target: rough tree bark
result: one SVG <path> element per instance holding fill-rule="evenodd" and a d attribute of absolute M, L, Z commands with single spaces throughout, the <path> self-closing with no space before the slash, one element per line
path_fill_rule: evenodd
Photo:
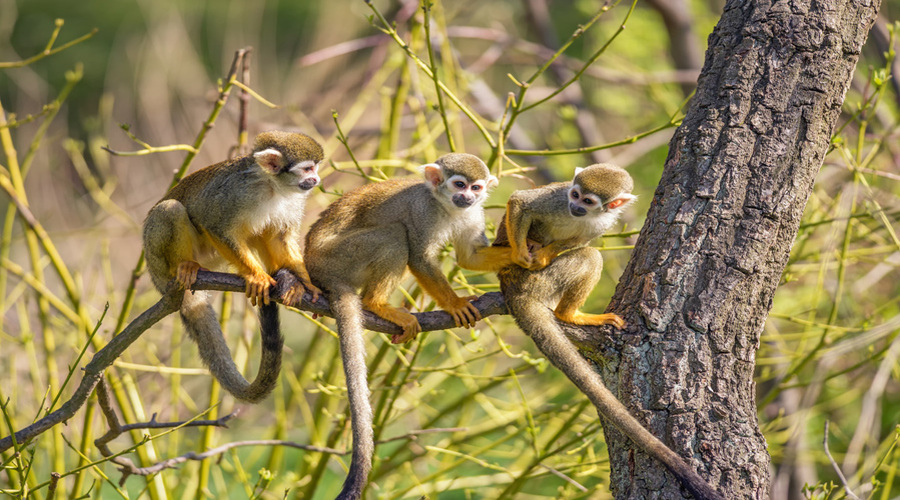
<path fill-rule="evenodd" d="M 730 498 L 766 498 L 769 486 L 769 459 L 757 419 L 753 379 L 755 355 L 761 333 L 817 173 L 820 169 L 862 46 L 880 5 L 879 0 L 755 1 L 729 0 L 711 37 L 695 98 L 682 125 L 674 134 L 661 179 L 635 249 L 608 309 L 625 317 L 628 328 L 596 345 L 605 382 L 647 427 L 697 468 L 700 474 Z M 660 465 L 632 447 L 631 442 L 616 429 L 605 426 L 610 451 L 612 488 L 617 498 L 682 498 L 678 482 Z"/>

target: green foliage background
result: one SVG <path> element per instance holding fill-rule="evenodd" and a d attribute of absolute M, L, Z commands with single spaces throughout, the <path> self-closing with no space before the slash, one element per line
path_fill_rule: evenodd
<path fill-rule="evenodd" d="M 0 129 L 2 177 L 20 165 L 27 178 L 19 191 L 48 235 L 34 235 L 8 204 L 0 256 L 0 369 L 1 437 L 32 422 L 61 394 L 65 401 L 85 361 L 126 321 L 159 299 L 146 278 L 138 277 L 131 301 L 132 273 L 140 251 L 140 222 L 188 155 L 184 149 L 137 156 L 114 156 L 103 150 L 144 151 L 119 126 L 153 147 L 194 143 L 206 121 L 215 123 L 189 167 L 193 170 L 227 157 L 239 143 L 237 88 L 215 121 L 209 117 L 236 50 L 252 45 L 250 87 L 279 108 L 251 102 L 249 133 L 278 127 L 312 134 L 324 144 L 330 163 L 324 170 L 324 186 L 309 202 L 307 222 L 341 192 L 385 176 L 404 175 L 448 150 L 447 123 L 456 149 L 496 159 L 498 155 L 476 123 L 496 142 L 507 97 L 554 55 L 522 1 L 435 2 L 430 20 L 438 77 L 476 118 L 469 119 L 446 97 L 439 103 L 433 81 L 388 35 L 365 2 L 128 0 L 118 1 L 0 0 L 0 63 L 19 61 L 44 51 L 57 18 L 65 20 L 56 47 L 98 28 L 88 40 L 19 68 L 0 68 L 0 100 L 8 124 Z M 839 497 L 838 479 L 822 447 L 824 421 L 830 421 L 830 450 L 856 494 L 890 499 L 900 492 L 895 476 L 898 465 L 900 282 L 898 98 L 881 54 L 870 37 L 814 194 L 760 346 L 757 371 L 760 418 L 773 458 L 773 498 Z M 495 318 L 474 329 L 429 333 L 407 346 L 390 346 L 383 335 L 371 334 L 370 375 L 379 438 L 408 437 L 378 446 L 371 498 L 608 498 L 606 449 L 594 411 L 561 374 L 550 368 L 508 318 Z M 672 64 L 667 33 L 655 9 L 616 2 L 557 59 L 568 79 L 608 41 L 612 44 L 565 93 L 519 115 L 507 149 L 561 150 L 637 139 L 588 154 L 506 156 L 492 164 L 502 183 L 490 199 L 489 219 L 497 220 L 510 191 L 572 176 L 572 168 L 600 161 L 618 162 L 634 175 L 639 198 L 620 233 L 601 240 L 607 271 L 585 310 L 601 311 L 611 295 L 659 179 L 673 127 L 682 114 L 685 96 Z M 138 445 L 130 457 L 141 465 L 239 440 L 276 439 L 345 449 L 349 444 L 342 373 L 331 323 L 283 311 L 287 345 L 284 375 L 276 395 L 258 406 L 240 407 L 215 387 L 173 318 L 162 322 L 135 343 L 108 377 L 123 422 L 212 418 L 240 409 L 227 428 L 133 431 L 112 442 L 114 452 Z M 55 427 L 16 454 L 0 454 L 0 491 L 13 498 L 47 498 L 51 471 L 64 474 L 52 497 L 246 498 L 332 498 L 339 488 L 348 458 L 269 445 L 235 448 L 216 461 L 190 462 L 146 479 L 132 476 L 121 486 L 117 472 L 90 443 L 108 427 L 93 400 L 66 425 Z M 255 318 L 242 299 L 222 298 L 226 327 L 236 358 L 252 371 L 257 354 Z M 419 4 L 376 1 L 375 5 L 425 64 L 430 64 Z M 559 45 L 600 12 L 603 3 L 583 0 L 551 2 L 549 24 Z M 689 1 L 694 35 L 701 45 L 719 17 L 720 2 Z M 497 290 L 495 277 L 461 272 L 446 264 L 460 293 Z M 548 70 L 530 84 L 526 104 L 547 96 L 561 85 Z M 411 281 L 397 299 L 418 310 L 433 307 Z M 883 3 L 882 18 L 900 19 L 900 2 Z M 47 241 L 60 251 L 59 262 L 46 249 Z M 408 433 L 417 429 L 437 429 L 412 439 Z M 103 316 L 97 336 L 88 337 Z"/>

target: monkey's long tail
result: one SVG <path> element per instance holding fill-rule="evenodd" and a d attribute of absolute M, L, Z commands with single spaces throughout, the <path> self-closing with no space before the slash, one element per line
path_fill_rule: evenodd
<path fill-rule="evenodd" d="M 186 293 L 180 311 L 187 333 L 197 345 L 201 359 L 222 386 L 237 399 L 251 403 L 259 402 L 271 392 L 277 383 L 280 372 L 284 339 L 280 332 L 278 310 L 275 302 L 260 307 L 259 314 L 262 340 L 261 359 L 256 378 L 251 383 L 246 380 L 233 362 L 231 353 L 226 343 L 215 312 L 202 292 Z"/>
<path fill-rule="evenodd" d="M 643 427 L 628 411 L 622 403 L 606 388 L 599 376 L 564 334 L 551 310 L 538 301 L 521 296 L 506 296 L 506 301 L 512 315 L 521 328 L 532 338 L 539 350 L 585 394 L 605 419 L 627 435 L 644 451 L 664 464 L 692 494 L 697 500 L 725 500 L 722 496 L 714 489 L 691 467 L 680 457 L 655 436 Z M 567 364 L 560 364 L 558 360 L 572 360 Z M 531 326 L 526 330 L 525 325 Z"/>
<path fill-rule="evenodd" d="M 370 403 L 366 369 L 365 348 L 365 339 L 362 318 L 363 310 L 360 297 L 351 290 L 333 291 L 329 296 L 332 311 L 337 323 L 342 360 L 347 386 L 350 409 L 353 440 L 351 465 L 341 491 L 335 500 L 357 500 L 361 498 L 371 469 L 374 450 L 373 415 Z"/>

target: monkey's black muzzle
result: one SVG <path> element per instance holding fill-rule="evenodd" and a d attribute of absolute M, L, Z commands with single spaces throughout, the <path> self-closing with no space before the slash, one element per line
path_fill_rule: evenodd
<path fill-rule="evenodd" d="M 474 204 L 476 198 L 472 197 L 468 197 L 462 194 L 457 194 L 452 196 L 452 200 L 455 205 L 460 208 L 467 208 Z"/>
<path fill-rule="evenodd" d="M 572 216 L 579 217 L 585 216 L 587 214 L 587 210 L 583 207 L 577 205 L 573 203 L 569 203 L 569 211 Z"/>
<path fill-rule="evenodd" d="M 319 178 L 308 178 L 299 183 L 298 187 L 304 191 L 312 189 L 319 184 Z"/>

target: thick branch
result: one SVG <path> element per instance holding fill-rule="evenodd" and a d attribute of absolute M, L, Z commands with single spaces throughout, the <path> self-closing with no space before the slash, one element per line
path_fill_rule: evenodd
<path fill-rule="evenodd" d="M 215 290 L 237 292 L 243 292 L 245 287 L 243 279 L 236 275 L 201 271 L 198 276 L 198 280 L 194 288 L 198 290 Z M 423 332 L 456 328 L 457 327 L 451 315 L 441 310 L 420 313 L 413 313 L 419 321 Z M 495 291 L 481 296 L 472 302 L 480 312 L 483 318 L 498 314 L 508 314 L 503 295 Z M 402 329 L 396 325 L 368 311 L 364 311 L 364 328 L 373 331 L 389 334 L 397 334 L 402 333 Z M 316 302 L 312 302 L 308 293 L 303 296 L 302 303 L 295 306 L 299 309 L 323 316 L 334 317 L 327 299 L 320 296 Z M 289 287 L 298 282 L 292 274 L 286 271 L 279 271 L 274 275 L 278 283 L 275 293 L 276 300 L 281 303 L 280 298 Z"/>

